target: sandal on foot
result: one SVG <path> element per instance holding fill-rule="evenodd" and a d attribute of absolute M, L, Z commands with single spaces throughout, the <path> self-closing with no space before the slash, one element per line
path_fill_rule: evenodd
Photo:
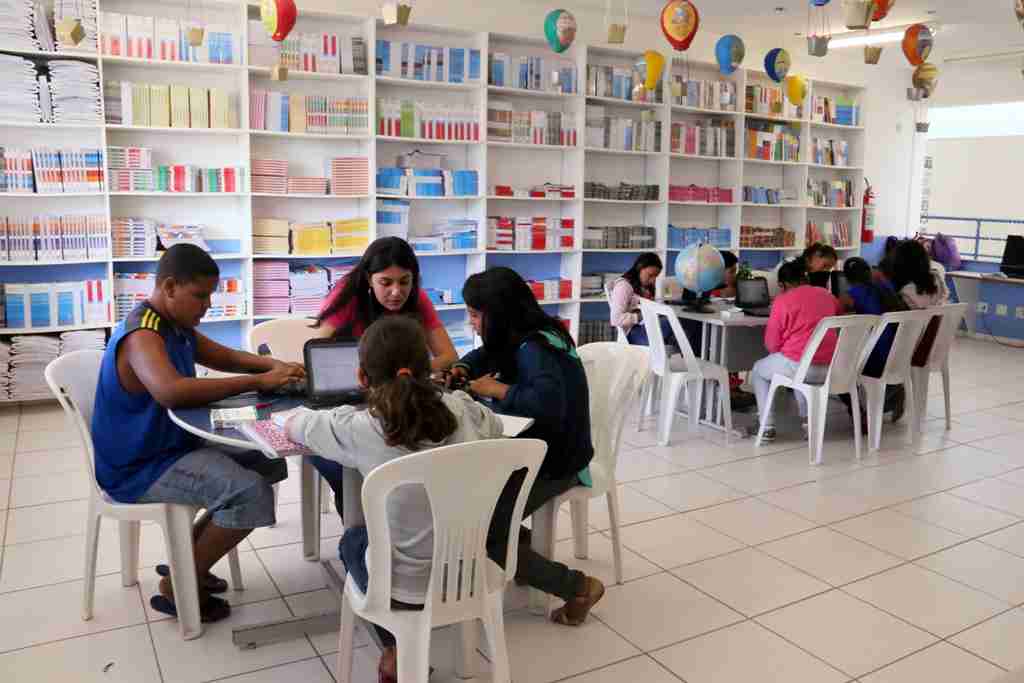
<path fill-rule="evenodd" d="M 231 611 L 229 603 L 222 599 L 212 596 L 208 596 L 200 602 L 201 623 L 211 623 L 219 621 L 229 616 Z M 161 594 L 151 596 L 150 605 L 156 611 L 174 617 L 178 616 L 176 606 L 173 600 Z"/>
<path fill-rule="evenodd" d="M 223 593 L 227 591 L 229 586 L 227 581 L 208 572 L 208 574 L 199 580 L 199 586 L 201 590 L 214 594 Z M 155 569 L 156 573 L 162 577 L 170 577 L 170 569 L 168 565 L 164 564 L 158 564 Z"/>
<path fill-rule="evenodd" d="M 603 597 L 605 593 L 605 587 L 602 582 L 593 577 L 587 577 L 585 592 L 575 597 L 553 612 L 550 619 L 556 623 L 569 626 L 581 626 L 585 621 L 590 611 Z M 570 615 L 570 609 L 573 609 L 574 613 Z"/>

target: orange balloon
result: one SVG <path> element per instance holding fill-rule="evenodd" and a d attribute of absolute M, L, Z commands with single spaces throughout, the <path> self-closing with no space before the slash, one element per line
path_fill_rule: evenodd
<path fill-rule="evenodd" d="M 875 9 L 872 17 L 872 21 L 879 21 L 885 18 L 895 4 L 895 0 L 875 0 Z"/>
<path fill-rule="evenodd" d="M 906 30 L 902 45 L 903 52 L 911 65 L 918 66 L 926 61 L 933 47 L 934 37 L 930 28 L 923 24 L 916 24 L 911 26 Z"/>
<path fill-rule="evenodd" d="M 663 8 L 660 17 L 660 22 L 663 34 L 676 51 L 684 51 L 689 48 L 699 27 L 699 14 L 693 3 L 688 0 L 669 0 Z"/>

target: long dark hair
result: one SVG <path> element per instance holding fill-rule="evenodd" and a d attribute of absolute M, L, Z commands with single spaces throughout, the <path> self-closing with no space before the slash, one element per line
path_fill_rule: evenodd
<path fill-rule="evenodd" d="M 514 353 L 522 343 L 531 338 L 553 349 L 559 350 L 541 333 L 546 332 L 554 334 L 570 349 L 576 347 L 573 339 L 558 320 L 543 311 L 530 288 L 518 273 L 508 267 L 494 267 L 466 279 L 463 289 L 463 297 L 467 305 L 483 313 L 483 325 L 482 336 L 484 347 L 495 366 L 491 370 L 508 371 L 514 362 Z"/>
<path fill-rule="evenodd" d="M 788 286 L 799 286 L 808 283 L 807 263 L 805 258 L 802 256 L 784 262 L 779 268 L 777 278 L 780 285 L 784 284 Z"/>
<path fill-rule="evenodd" d="M 845 260 L 843 268 L 843 273 L 850 285 L 858 285 L 866 287 L 878 298 L 884 312 L 906 310 L 906 305 L 901 297 L 896 294 L 891 287 L 878 285 L 874 280 L 871 268 L 867 261 L 860 257 L 852 257 Z"/>
<path fill-rule="evenodd" d="M 360 365 L 368 380 L 369 387 L 367 396 L 368 410 L 380 423 L 386 445 L 414 450 L 443 441 L 458 429 L 457 419 L 443 401 L 441 389 L 430 379 L 431 367 L 426 338 L 421 325 L 407 317 L 389 315 L 373 323 L 361 337 L 359 348 Z"/>
<path fill-rule="evenodd" d="M 373 294 L 371 284 L 371 276 L 394 266 L 410 271 L 413 277 L 413 284 L 408 297 L 400 312 L 418 316 L 418 306 L 420 283 L 420 273 L 419 264 L 414 251 L 406 241 L 397 237 L 385 237 L 376 240 L 367 248 L 354 270 L 345 277 L 337 287 L 341 287 L 340 294 L 318 316 L 314 326 L 318 327 L 327 319 L 356 301 L 356 319 L 368 327 L 386 311 Z M 346 331 L 338 330 L 337 335 L 350 336 Z"/>
<path fill-rule="evenodd" d="M 648 252 L 640 255 L 629 269 L 621 277 L 629 283 L 637 294 L 645 293 L 653 295 L 653 288 L 645 287 L 640 280 L 640 274 L 642 270 L 651 267 L 656 267 L 660 271 L 664 270 L 663 263 L 658 254 L 652 252 Z"/>
<path fill-rule="evenodd" d="M 914 283 L 919 294 L 928 295 L 935 295 L 939 290 L 935 275 L 931 269 L 931 260 L 924 246 L 915 240 L 905 240 L 898 245 L 891 254 L 889 265 L 891 272 L 890 278 L 896 290 L 900 292 L 907 284 Z"/>
<path fill-rule="evenodd" d="M 834 247 L 819 242 L 815 242 L 806 248 L 802 255 L 803 259 L 808 262 L 814 257 L 829 258 L 838 262 L 838 253 Z"/>

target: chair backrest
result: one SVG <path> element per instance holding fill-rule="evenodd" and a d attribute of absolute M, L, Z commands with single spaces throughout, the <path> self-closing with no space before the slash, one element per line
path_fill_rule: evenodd
<path fill-rule="evenodd" d="M 934 370 L 938 370 L 945 366 L 954 339 L 959 329 L 968 307 L 967 303 L 945 305 L 928 309 L 927 312 L 934 316 L 941 315 L 941 320 L 932 345 L 928 360 L 925 366 Z"/>
<path fill-rule="evenodd" d="M 591 432 L 594 449 L 594 459 L 608 477 L 608 481 L 593 481 L 596 489 L 609 484 L 614 475 L 621 434 L 627 414 L 632 407 L 649 372 L 650 362 L 650 352 L 643 347 L 607 342 L 596 342 L 579 347 L 578 351 L 585 364 L 589 393 Z"/>
<path fill-rule="evenodd" d="M 895 326 L 896 330 L 881 378 L 888 384 L 902 383 L 906 381 L 910 371 L 912 357 L 922 336 L 934 313 L 933 309 L 919 309 L 886 313 L 879 317 L 878 324 L 864 351 L 864 363 L 887 328 L 891 325 Z"/>
<path fill-rule="evenodd" d="M 249 332 L 248 345 L 250 352 L 257 353 L 261 344 L 266 344 L 275 358 L 282 361 L 302 363 L 304 359 L 303 351 L 305 343 L 310 339 L 320 336 L 319 330 L 310 326 L 313 322 L 309 319 L 281 319 L 267 321 L 254 326 Z"/>
<path fill-rule="evenodd" d="M 811 367 L 814 356 L 830 332 L 835 332 L 838 336 L 835 349 L 824 384 L 830 393 L 848 393 L 855 385 L 866 360 L 863 351 L 878 320 L 878 316 L 868 315 L 827 316 L 818 323 L 805 349 L 793 380 L 798 383 L 806 383 L 806 376 Z"/>
<path fill-rule="evenodd" d="M 490 585 L 486 541 L 493 513 L 503 489 L 514 472 L 525 468 L 527 472 L 513 511 L 505 568 L 505 579 L 510 580 L 516 573 L 519 529 L 526 500 L 546 452 L 546 443 L 536 439 L 494 439 L 457 444 L 414 453 L 389 462 L 373 470 L 366 478 L 362 488 L 362 500 L 369 536 L 369 563 L 373 574 L 367 590 L 367 608 L 379 610 L 390 610 L 392 575 L 392 544 L 387 512 L 387 497 L 397 487 L 410 484 L 424 486 L 432 510 L 434 543 L 430 581 L 426 599 L 427 609 L 432 611 L 434 625 L 444 625 L 480 615 L 487 595 L 504 587 Z"/>
<path fill-rule="evenodd" d="M 604 287 L 607 303 L 611 306 L 612 293 L 618 280 L 614 280 L 612 281 L 606 281 Z M 626 333 L 622 327 L 616 326 L 616 341 L 620 344 L 628 344 L 628 341 Z"/>
<path fill-rule="evenodd" d="M 683 331 L 678 318 L 673 308 L 667 305 L 641 298 L 640 305 L 650 347 L 651 370 L 661 377 L 669 374 L 669 354 L 660 323 L 660 318 L 666 318 L 669 322 L 685 362 L 686 371 L 700 375 L 700 367 L 688 338 Z"/>
<path fill-rule="evenodd" d="M 47 383 L 63 409 L 67 417 L 77 428 L 82 442 L 86 461 L 93 487 L 99 492 L 94 470 L 94 453 L 91 432 L 91 425 L 97 388 L 104 352 L 95 350 L 81 350 L 62 355 L 49 363 L 45 369 L 44 374 Z"/>

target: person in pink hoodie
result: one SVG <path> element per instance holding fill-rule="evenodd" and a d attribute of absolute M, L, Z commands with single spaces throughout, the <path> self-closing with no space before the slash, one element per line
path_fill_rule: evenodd
<path fill-rule="evenodd" d="M 763 441 L 773 441 L 776 436 L 773 415 L 765 413 L 772 377 L 777 374 L 793 377 L 796 373 L 805 350 L 819 322 L 825 318 L 843 313 L 840 303 L 828 290 L 808 284 L 806 263 L 802 257 L 782 264 L 778 274 L 779 282 L 782 292 L 773 302 L 765 334 L 765 347 L 771 353 L 756 363 L 751 371 L 751 379 L 755 392 L 759 413 L 765 423 Z M 811 383 L 824 380 L 837 343 L 836 332 L 830 332 L 817 350 L 806 379 Z M 807 402 L 799 392 L 796 393 L 801 418 L 807 419 Z"/>

